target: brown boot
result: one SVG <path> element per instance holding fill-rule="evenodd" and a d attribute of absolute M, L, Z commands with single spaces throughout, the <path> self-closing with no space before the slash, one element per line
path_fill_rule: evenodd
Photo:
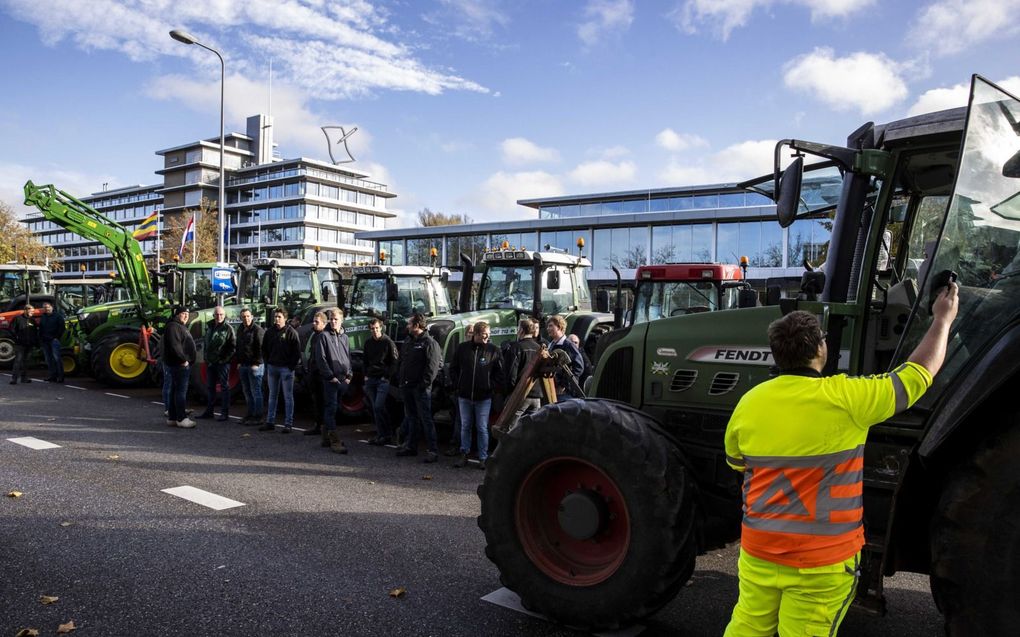
<path fill-rule="evenodd" d="M 340 439 L 335 430 L 328 432 L 328 436 L 330 444 L 330 448 L 334 453 L 343 454 L 347 454 L 348 450 Z"/>
<path fill-rule="evenodd" d="M 320 447 L 327 448 L 331 446 L 331 442 L 329 437 L 329 433 L 326 429 L 321 429 L 320 433 L 321 437 L 320 442 Z"/>

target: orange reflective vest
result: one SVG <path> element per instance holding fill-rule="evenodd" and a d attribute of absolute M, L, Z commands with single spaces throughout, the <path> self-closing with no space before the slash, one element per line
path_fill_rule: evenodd
<path fill-rule="evenodd" d="M 920 365 L 908 362 L 887 374 L 865 377 L 834 376 L 825 378 L 810 372 L 786 374 L 756 386 L 741 399 L 731 417 L 724 437 L 728 464 L 744 473 L 741 546 L 747 553 L 772 562 L 803 568 L 839 563 L 857 553 L 863 545 L 863 457 L 868 428 L 911 406 L 931 384 L 931 375 Z"/>

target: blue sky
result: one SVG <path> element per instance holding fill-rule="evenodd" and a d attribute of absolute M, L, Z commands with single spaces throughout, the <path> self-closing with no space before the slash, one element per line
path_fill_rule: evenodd
<path fill-rule="evenodd" d="M 533 216 L 514 202 L 522 198 L 724 182 L 769 172 L 775 139 L 793 137 L 840 143 L 860 124 L 964 104 L 970 74 L 976 72 L 1019 92 L 1017 0 L 662 0 L 376 0 L 324 1 L 0 0 L 0 200 L 17 205 L 24 180 L 51 183 L 76 194 L 157 181 L 160 158 L 153 151 L 218 134 L 219 65 L 212 53 L 170 40 L 167 31 L 180 27 L 223 52 L 227 65 L 227 130 L 243 131 L 245 116 L 269 110 L 269 63 L 273 64 L 272 112 L 281 155 L 329 160 L 320 125 L 358 126 L 350 145 L 358 168 L 387 184 L 400 196 L 392 203 L 410 218 L 423 206 L 486 221 Z"/>

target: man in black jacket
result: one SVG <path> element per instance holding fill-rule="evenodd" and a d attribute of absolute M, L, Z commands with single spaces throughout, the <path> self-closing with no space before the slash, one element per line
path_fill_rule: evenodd
<path fill-rule="evenodd" d="M 65 330 L 65 316 L 59 311 L 55 311 L 53 305 L 48 302 L 44 302 L 42 308 L 43 312 L 39 324 L 39 337 L 40 345 L 49 373 L 47 381 L 60 383 L 64 382 L 64 376 L 60 340 Z"/>
<path fill-rule="evenodd" d="M 396 346 L 390 338 L 383 333 L 383 324 L 378 318 L 372 318 L 369 323 L 371 338 L 365 342 L 363 352 L 365 371 L 364 392 L 370 403 L 376 428 L 376 436 L 369 441 L 370 445 L 380 446 L 390 444 L 392 436 L 386 402 L 389 393 L 390 379 L 397 371 L 398 352 Z"/>
<path fill-rule="evenodd" d="M 32 350 L 39 342 L 37 325 L 32 317 L 34 308 L 27 303 L 23 309 L 23 313 L 12 321 L 12 329 L 15 346 L 15 357 L 13 363 L 13 370 L 11 384 L 17 384 L 19 376 L 23 383 L 30 382 L 27 376 L 27 360 Z"/>
<path fill-rule="evenodd" d="M 546 330 L 550 342 L 549 346 L 550 354 L 559 349 L 566 352 L 570 360 L 570 374 L 577 383 L 584 369 L 583 359 L 578 348 L 566 337 L 566 322 L 564 318 L 558 315 L 552 315 L 546 321 Z M 555 375 L 558 402 L 572 397 L 571 389 L 572 385 L 568 382 L 567 371 L 559 370 Z"/>
<path fill-rule="evenodd" d="M 291 433 L 293 425 L 294 402 L 293 398 L 294 372 L 300 360 L 301 351 L 299 338 L 295 329 L 287 323 L 287 311 L 282 308 L 276 308 L 273 312 L 273 325 L 268 328 L 263 339 L 263 354 L 267 370 L 269 392 L 266 422 L 258 430 L 263 431 L 271 431 L 275 429 L 275 421 L 278 397 L 282 391 L 284 403 L 284 427 L 281 433 Z"/>
<path fill-rule="evenodd" d="M 173 315 L 166 325 L 162 341 L 163 360 L 167 371 L 171 374 L 171 399 L 168 411 L 168 425 L 189 429 L 195 427 L 195 422 L 185 415 L 188 384 L 190 375 L 190 367 L 195 361 L 197 352 L 194 340 L 186 326 L 190 314 L 187 308 L 178 306 L 173 311 Z"/>
<path fill-rule="evenodd" d="M 226 322 L 226 314 L 223 306 L 215 306 L 214 311 L 214 318 L 206 323 L 206 329 L 203 340 L 204 360 L 206 367 L 207 393 L 207 403 L 205 411 L 198 418 L 213 418 L 218 388 L 222 396 L 221 414 L 216 420 L 223 421 L 228 420 L 230 399 L 229 376 L 230 365 L 236 348 L 235 334 L 232 326 Z"/>
<path fill-rule="evenodd" d="M 237 329 L 236 340 L 236 354 L 241 385 L 246 401 L 247 413 L 242 421 L 243 425 L 251 425 L 262 424 L 263 410 L 262 386 L 264 371 L 262 344 L 265 330 L 255 322 L 251 310 L 246 307 L 241 310 L 241 326 Z"/>
<path fill-rule="evenodd" d="M 428 334 L 426 318 L 420 314 L 415 314 L 407 320 L 408 336 L 401 350 L 398 376 L 405 407 L 406 421 L 408 427 L 407 438 L 403 446 L 397 451 L 396 456 L 417 456 L 419 432 L 423 431 L 428 450 L 423 460 L 426 464 L 438 461 L 437 436 L 431 410 L 431 386 L 437 376 L 442 363 L 442 355 L 438 343 Z"/>
<path fill-rule="evenodd" d="M 340 439 L 336 430 L 336 413 L 342 398 L 349 387 L 352 376 L 348 337 L 342 327 L 343 311 L 338 308 L 333 308 L 325 312 L 329 322 L 325 329 L 314 334 L 311 349 L 311 360 L 322 385 L 324 409 L 323 418 L 323 426 L 332 451 L 345 455 L 349 451 Z"/>
<path fill-rule="evenodd" d="M 519 321 L 517 339 L 510 347 L 505 359 L 505 364 L 507 383 L 507 395 L 511 394 L 518 384 L 531 361 L 537 358 L 542 349 L 535 337 L 537 323 L 530 318 L 523 318 Z M 538 410 L 541 406 L 542 391 L 540 382 L 536 382 L 522 404 L 515 413 L 515 422 L 526 413 Z"/>
<path fill-rule="evenodd" d="M 480 469 L 484 469 L 488 455 L 489 431 L 489 418 L 492 402 L 493 390 L 504 385 L 503 363 L 499 348 L 489 342 L 490 326 L 485 320 L 474 323 L 472 339 L 459 344 L 450 363 L 450 376 L 456 389 L 461 424 L 460 443 L 461 457 L 454 463 L 455 467 L 465 467 L 471 450 L 472 428 L 477 431 L 477 449 Z"/>

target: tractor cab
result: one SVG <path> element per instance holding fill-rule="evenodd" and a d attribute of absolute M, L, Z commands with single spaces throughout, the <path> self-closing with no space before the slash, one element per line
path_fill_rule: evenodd
<path fill-rule="evenodd" d="M 476 306 L 477 310 L 491 310 L 510 309 L 539 317 L 583 311 L 590 312 L 592 308 L 591 299 L 584 268 L 591 268 L 590 260 L 581 256 L 573 256 L 564 252 L 542 252 L 504 248 L 489 251 L 484 254 L 482 264 L 482 275 Z"/>
<path fill-rule="evenodd" d="M 322 303 L 325 296 L 319 286 L 318 265 L 304 260 L 289 258 L 260 258 L 251 262 L 257 273 L 257 279 L 252 280 L 252 285 L 248 292 L 268 309 L 278 307 L 285 309 L 290 317 L 299 316 L 308 306 Z"/>
<path fill-rule="evenodd" d="M 345 329 L 356 342 L 351 347 L 359 347 L 368 333 L 368 323 L 373 317 L 383 321 L 387 334 L 397 342 L 406 338 L 406 319 L 416 313 L 431 317 L 450 314 L 453 310 L 446 284 L 450 272 L 444 268 L 421 266 L 402 266 L 372 265 L 368 266 L 355 266 L 352 270 L 354 279 L 347 310 Z"/>
<path fill-rule="evenodd" d="M 8 263 L 0 265 L 0 311 L 19 310 L 32 296 L 43 296 L 52 297 L 53 291 L 51 283 L 50 270 L 45 266 Z"/>
<path fill-rule="evenodd" d="M 746 282 L 741 266 L 715 263 L 695 263 L 691 264 L 664 264 L 639 266 L 636 277 L 637 283 L 634 305 L 631 316 L 631 324 L 637 324 L 675 316 L 754 306 L 757 301 L 756 294 Z"/>

